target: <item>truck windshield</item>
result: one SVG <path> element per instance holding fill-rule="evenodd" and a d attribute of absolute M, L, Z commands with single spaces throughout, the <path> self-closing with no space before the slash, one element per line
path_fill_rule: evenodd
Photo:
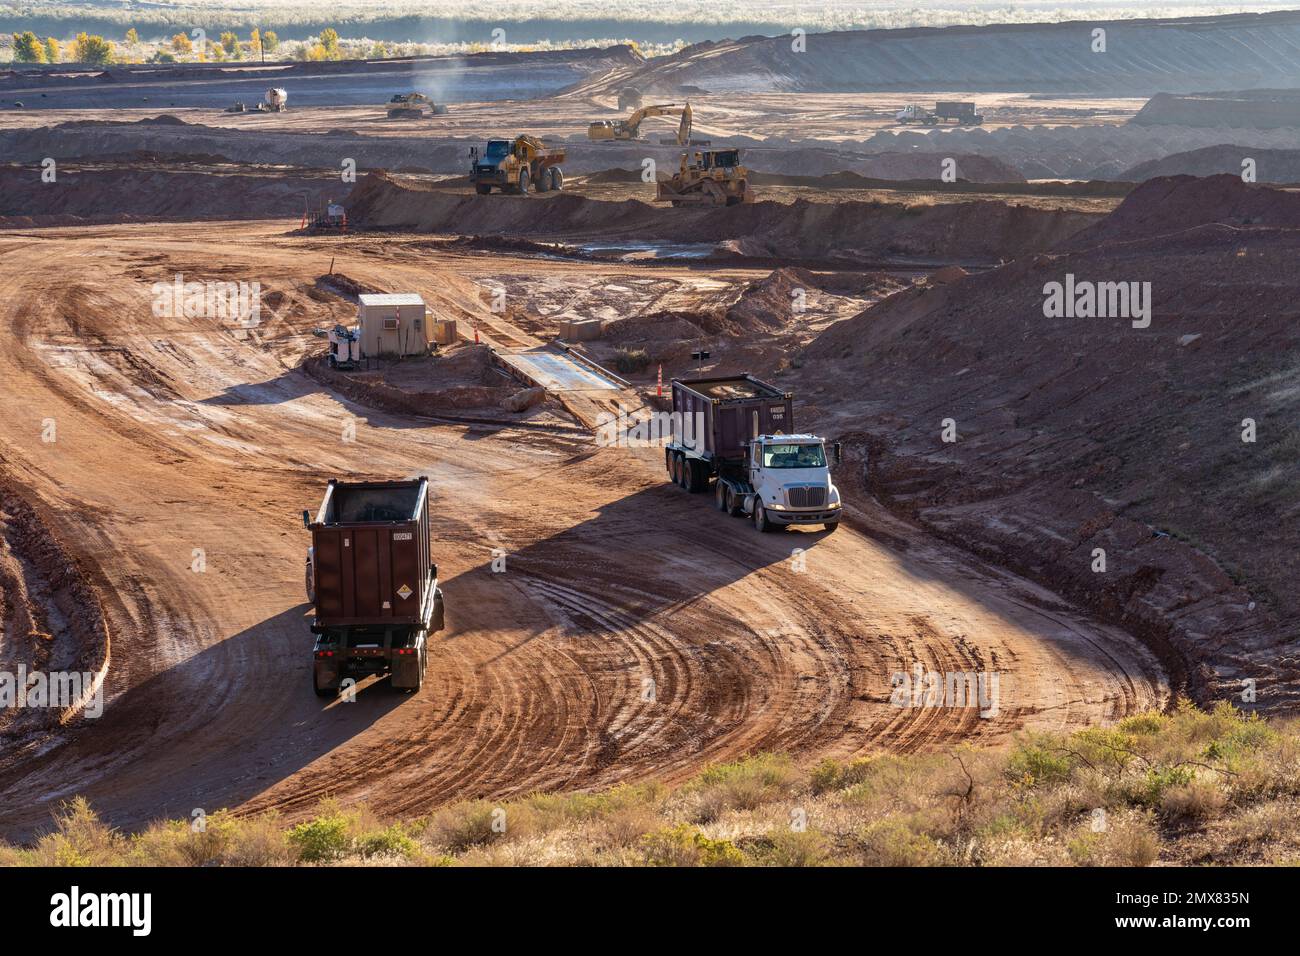
<path fill-rule="evenodd" d="M 823 446 L 819 444 L 771 444 L 763 446 L 763 465 L 768 468 L 816 468 L 825 467 L 826 463 Z"/>
<path fill-rule="evenodd" d="M 498 158 L 506 155 L 509 151 L 509 145 L 508 141 L 501 140 L 488 142 L 485 155 L 490 158 Z"/>

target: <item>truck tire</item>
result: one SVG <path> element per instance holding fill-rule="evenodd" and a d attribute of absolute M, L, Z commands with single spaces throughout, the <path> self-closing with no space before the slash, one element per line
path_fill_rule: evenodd
<path fill-rule="evenodd" d="M 707 481 L 702 462 L 695 459 L 686 459 L 686 490 L 694 495 L 707 489 Z"/>
<path fill-rule="evenodd" d="M 336 696 L 337 692 L 336 688 L 321 688 L 317 682 L 317 675 L 313 667 L 313 688 L 317 697 L 329 697 Z"/>
<path fill-rule="evenodd" d="M 563 175 L 561 167 L 556 166 L 550 168 L 550 187 L 552 191 L 562 191 L 563 187 Z"/>
<path fill-rule="evenodd" d="M 729 499 L 730 495 L 727 485 L 720 479 L 715 482 L 715 507 L 720 511 L 729 513 L 730 507 Z"/>
<path fill-rule="evenodd" d="M 491 186 L 486 184 L 475 184 L 475 190 L 478 195 L 488 195 L 491 191 Z"/>
<path fill-rule="evenodd" d="M 551 181 L 548 168 L 542 168 L 534 179 L 535 185 L 535 191 L 540 194 L 549 191 L 551 187 Z"/>
<path fill-rule="evenodd" d="M 761 533 L 766 533 L 772 531 L 774 526 L 766 516 L 766 512 L 761 502 L 756 499 L 754 504 L 753 519 L 755 528 Z"/>
<path fill-rule="evenodd" d="M 519 172 L 517 183 L 518 192 L 525 195 L 528 193 L 530 184 L 530 175 L 527 167 L 522 167 Z"/>
<path fill-rule="evenodd" d="M 671 480 L 675 481 L 674 469 L 673 465 L 674 459 L 674 454 L 671 450 L 665 449 L 665 467 L 670 479 Z"/>
<path fill-rule="evenodd" d="M 836 521 L 824 522 L 824 530 L 828 533 L 835 531 L 839 527 L 839 522 L 837 519 Z"/>

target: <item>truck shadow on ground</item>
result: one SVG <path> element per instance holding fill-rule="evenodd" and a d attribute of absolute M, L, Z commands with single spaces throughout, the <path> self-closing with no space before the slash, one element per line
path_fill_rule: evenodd
<path fill-rule="evenodd" d="M 796 548 L 808 553 L 830 534 L 819 528 L 759 533 L 748 518 L 730 517 L 714 508 L 712 494 L 690 494 L 667 482 L 661 487 L 650 487 L 600 506 L 593 516 L 517 550 L 502 549 L 502 554 L 442 582 L 448 605 L 457 622 L 475 628 L 490 628 L 493 588 L 518 587 L 550 613 L 522 624 L 526 637 L 514 649 L 557 626 L 587 633 L 616 633 L 655 616 L 671 628 L 673 615 L 749 576 L 790 561 Z M 750 625 L 735 618 L 718 622 L 740 633 L 752 630 Z"/>
<path fill-rule="evenodd" d="M 51 828 L 50 812 L 72 796 L 84 796 L 112 825 L 132 830 L 158 819 L 189 819 L 196 807 L 207 813 L 248 800 L 373 726 L 410 697 L 389 687 L 387 678 L 359 691 L 352 703 L 314 696 L 308 604 L 289 609 L 233 635 L 152 676 L 107 702 L 99 719 L 82 719 L 67 743 L 42 756 L 24 760 L 0 776 L 0 837 L 20 841 Z"/>

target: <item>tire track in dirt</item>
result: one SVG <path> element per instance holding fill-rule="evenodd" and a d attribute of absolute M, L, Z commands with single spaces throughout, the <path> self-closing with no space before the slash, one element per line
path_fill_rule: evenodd
<path fill-rule="evenodd" d="M 790 751 L 801 760 L 999 740 L 1025 726 L 1068 729 L 1164 702 L 1168 692 L 1154 659 L 1124 634 L 1095 624 L 1024 582 L 971 564 L 971 558 L 880 515 L 888 534 L 758 533 L 663 481 L 661 454 L 602 449 L 564 437 L 448 425 L 357 406 L 285 367 L 280 348 L 295 347 L 292 328 L 258 342 L 206 321 L 163 329 L 148 311 L 146 253 L 162 277 L 205 257 L 274 283 L 314 282 L 320 255 L 257 224 L 207 224 L 160 237 L 135 228 L 45 231 L 40 241 L 7 247 L 1 272 L 0 453 L 92 568 L 117 640 L 105 717 L 60 739 L 42 758 L 0 774 L 0 834 L 21 836 L 40 825 L 54 796 L 84 792 L 119 826 L 226 805 L 304 815 L 324 796 L 369 801 L 382 815 L 413 815 L 461 797 L 505 797 L 535 790 L 587 788 L 646 778 L 681 781 L 708 763 L 762 750 Z M 441 567 L 450 627 L 432 646 L 425 690 L 409 698 L 366 686 L 353 703 L 321 703 L 311 694 L 298 510 L 315 505 L 326 476 L 430 474 L 435 493 L 435 559 Z M 986 721 L 969 708 L 893 708 L 889 703 L 891 674 L 916 662 L 941 673 L 1007 669 L 1000 716 Z M 58 443 L 38 441 L 43 417 L 58 421 Z M 787 566 L 794 546 L 804 548 L 808 571 L 798 575 Z M 491 548 L 507 553 L 507 573 L 491 572 Z M 356 442 L 339 442 L 339 423 L 356 421 Z M 206 553 L 206 573 L 190 571 L 194 547 Z M 439 260 L 430 254 L 425 284 L 437 285 Z M 539 262 L 560 274 L 583 265 Z"/>

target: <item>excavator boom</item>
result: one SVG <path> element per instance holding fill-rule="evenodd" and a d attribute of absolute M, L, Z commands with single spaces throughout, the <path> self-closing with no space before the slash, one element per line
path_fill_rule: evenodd
<path fill-rule="evenodd" d="M 641 123 L 648 117 L 665 116 L 680 116 L 681 120 L 678 130 L 677 139 L 678 145 L 685 145 L 689 142 L 692 120 L 692 111 L 689 102 L 682 106 L 671 104 L 654 104 L 637 109 L 625 119 L 610 121 L 599 121 L 591 123 L 588 130 L 589 139 L 593 141 L 610 140 L 626 141 L 639 139 Z"/>

